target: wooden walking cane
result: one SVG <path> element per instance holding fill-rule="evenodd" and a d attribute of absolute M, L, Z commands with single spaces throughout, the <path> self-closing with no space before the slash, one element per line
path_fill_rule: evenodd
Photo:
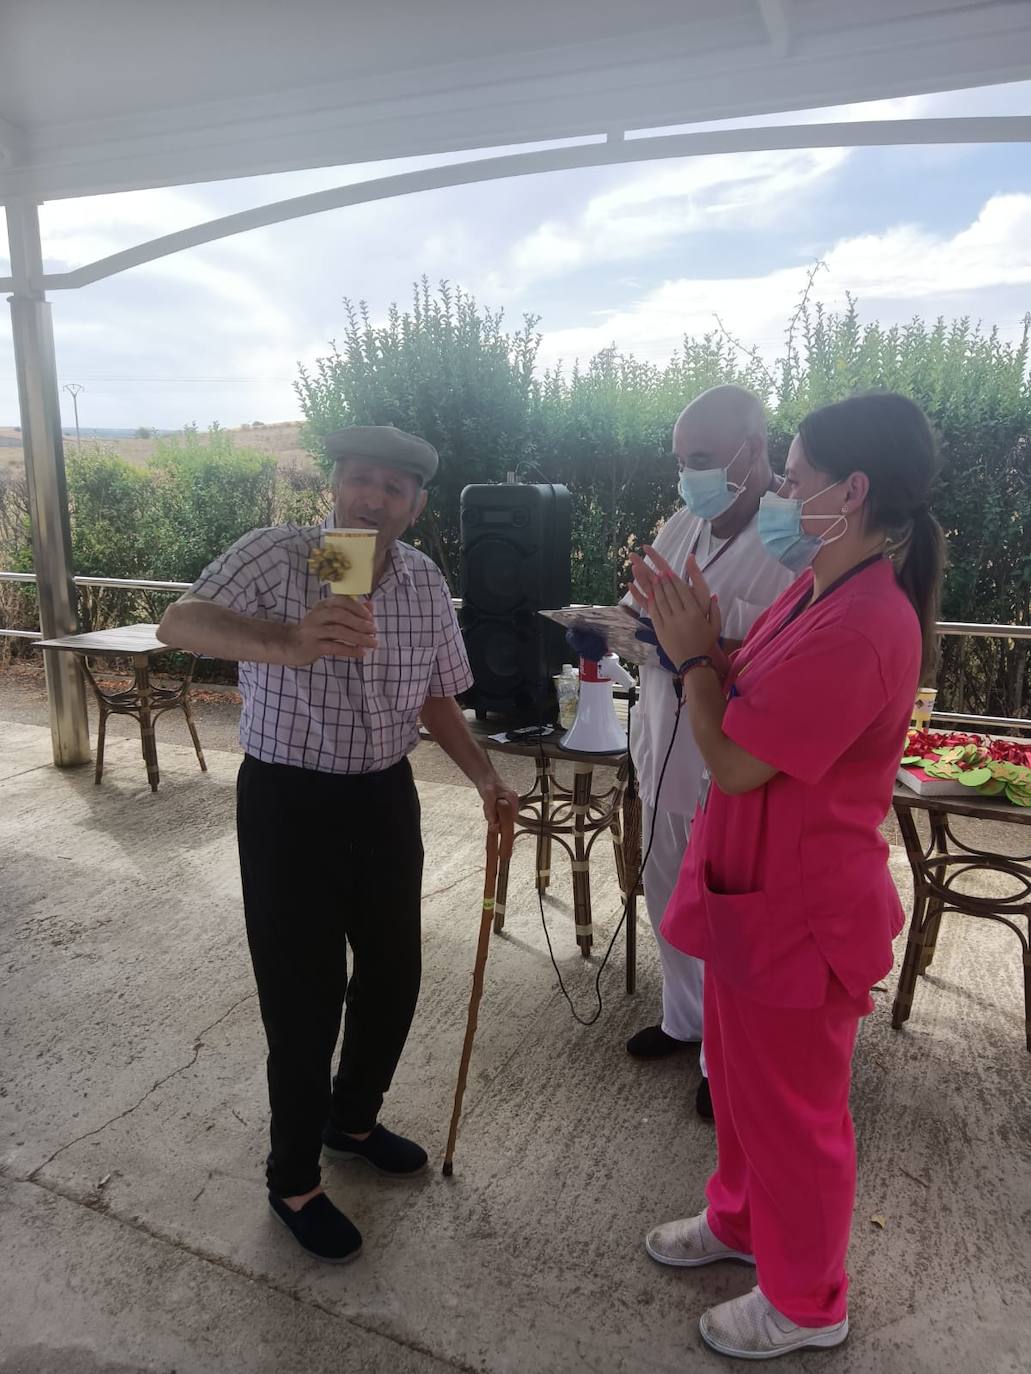
<path fill-rule="evenodd" d="M 451 1177 L 453 1172 L 453 1158 L 472 1049 L 478 1021 L 478 1011 L 483 989 L 484 976 L 494 918 L 499 856 L 507 860 L 511 857 L 514 835 L 514 819 L 508 806 L 502 802 L 499 806 L 500 832 L 488 830 L 486 845 L 486 864 L 481 922 L 476 953 L 465 1035 L 443 1168 L 443 1177 Z"/>

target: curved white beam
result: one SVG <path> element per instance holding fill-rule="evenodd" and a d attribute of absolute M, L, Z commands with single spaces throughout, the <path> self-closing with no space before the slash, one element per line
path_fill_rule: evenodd
<path fill-rule="evenodd" d="M 867 146 L 1031 142 L 1031 116 L 1000 116 L 811 124 L 720 130 L 665 136 L 617 138 L 554 149 L 478 159 L 384 177 L 282 201 L 230 215 L 160 237 L 71 271 L 44 274 L 32 284 L 37 290 L 78 288 L 168 255 L 246 231 L 342 207 L 462 184 L 585 167 L 748 151 Z M 14 279 L 1 278 L 0 290 L 11 290 Z"/>

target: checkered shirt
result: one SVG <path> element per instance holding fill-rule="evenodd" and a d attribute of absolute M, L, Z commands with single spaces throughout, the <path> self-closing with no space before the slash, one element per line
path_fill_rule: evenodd
<path fill-rule="evenodd" d="M 448 588 L 436 564 L 411 546 L 399 542 L 392 545 L 384 572 L 370 599 L 379 645 L 362 659 L 324 658 L 301 668 L 250 662 L 240 664 L 239 685 L 243 700 L 239 738 L 245 751 L 259 760 L 334 773 L 356 774 L 385 770 L 403 759 L 418 743 L 418 716 L 428 696 L 454 696 L 471 685 L 472 677 Z M 287 525 L 250 531 L 203 571 L 190 592 L 246 616 L 297 625 L 330 588 L 307 569 L 308 554 L 319 545 L 323 528 L 333 528 L 332 515 L 318 526 Z"/>

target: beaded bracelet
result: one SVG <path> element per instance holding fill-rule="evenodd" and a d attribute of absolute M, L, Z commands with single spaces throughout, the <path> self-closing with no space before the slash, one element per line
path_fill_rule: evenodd
<path fill-rule="evenodd" d="M 697 667 L 702 666 L 708 666 L 715 669 L 715 665 L 710 655 L 706 654 L 691 657 L 687 659 L 680 665 L 676 671 L 678 677 L 683 678 L 688 672 Z"/>

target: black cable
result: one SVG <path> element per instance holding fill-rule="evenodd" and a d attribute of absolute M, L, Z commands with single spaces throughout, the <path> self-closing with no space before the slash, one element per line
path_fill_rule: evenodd
<path fill-rule="evenodd" d="M 642 880 L 654 840 L 655 826 L 653 821 L 648 844 L 638 870 L 634 876 L 624 872 L 626 888 L 623 912 L 596 973 L 595 984 L 596 1010 L 590 1018 L 584 1018 L 578 1012 L 566 987 L 554 953 L 547 925 L 542 892 L 538 881 L 538 895 L 542 925 L 551 961 L 562 993 L 575 1020 L 585 1027 L 593 1026 L 600 1018 L 603 1008 L 600 986 L 602 976 L 616 942 L 627 918 L 639 884 Z M 678 702 L 671 734 L 657 784 L 653 812 L 657 814 L 663 781 L 677 735 L 682 707 L 681 694 L 677 692 Z M 542 778 L 546 775 L 546 758 L 543 747 L 543 733 L 538 734 L 538 744 Z M 627 753 L 630 760 L 630 721 L 632 707 L 628 712 L 627 737 Z M 539 726 L 540 732 L 544 729 L 542 721 Z"/>
<path fill-rule="evenodd" d="M 603 1005 L 600 987 L 601 979 L 619 935 L 626 921 L 638 886 L 642 881 L 654 840 L 655 827 L 653 823 L 648 843 L 637 872 L 632 876 L 624 872 L 626 887 L 623 911 L 597 971 L 595 982 L 596 1011 L 588 1020 L 580 1016 L 573 1003 L 556 960 L 547 924 L 542 891 L 538 877 L 537 888 L 541 920 L 550 958 L 562 993 L 575 1020 L 583 1026 L 593 1026 L 602 1015 Z M 682 707 L 681 682 L 674 678 L 677 706 L 673 727 L 658 779 L 652 815 L 657 814 L 663 781 L 676 739 Z M 543 742 L 546 725 L 541 710 L 542 702 L 538 704 L 538 746 L 539 770 L 542 780 L 548 778 Z M 516 466 L 516 476 L 522 466 L 536 471 L 548 485 L 554 498 L 554 484 L 533 461 Z M 631 717 L 634 702 L 631 697 L 627 722 L 627 754 L 630 770 L 634 768 L 630 746 Z"/>

